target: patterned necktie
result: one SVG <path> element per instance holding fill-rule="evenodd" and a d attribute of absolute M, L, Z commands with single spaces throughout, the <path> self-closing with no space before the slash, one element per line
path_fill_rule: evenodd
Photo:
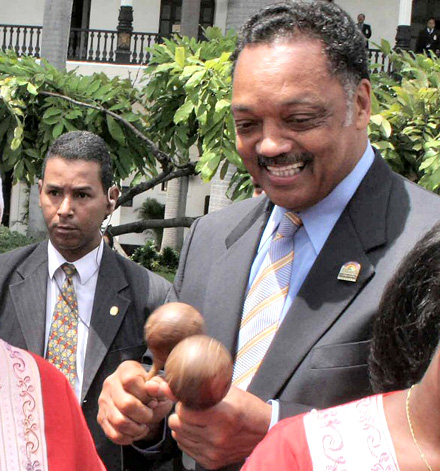
<path fill-rule="evenodd" d="M 76 371 L 76 358 L 77 344 L 78 322 L 78 307 L 77 300 L 72 278 L 76 271 L 75 265 L 65 263 L 61 267 L 65 273 L 66 277 L 60 291 L 54 311 L 48 343 L 46 358 L 51 363 L 59 369 L 67 378 L 72 386 L 75 387 Z"/>
<path fill-rule="evenodd" d="M 293 260 L 294 256 L 293 247 L 293 236 L 302 223 L 298 216 L 292 212 L 286 212 L 272 241 L 261 268 L 249 291 L 245 300 L 240 327 L 238 343 L 238 351 L 234 365 L 233 384 L 241 389 L 246 390 L 261 362 L 278 328 L 279 320 L 289 288 Z"/>

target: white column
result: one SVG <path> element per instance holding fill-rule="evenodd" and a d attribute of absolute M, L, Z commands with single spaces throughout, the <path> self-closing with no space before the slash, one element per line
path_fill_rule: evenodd
<path fill-rule="evenodd" d="M 412 9 L 412 0 L 400 0 L 399 11 L 398 24 L 401 25 L 410 25 L 411 23 Z"/>

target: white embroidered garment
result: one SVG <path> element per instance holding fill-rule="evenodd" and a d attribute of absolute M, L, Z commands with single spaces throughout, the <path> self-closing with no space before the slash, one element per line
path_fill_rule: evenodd
<path fill-rule="evenodd" d="M 0 470 L 5 471 L 48 471 L 48 463 L 44 424 L 44 415 L 39 370 L 34 358 L 28 353 L 20 349 L 16 349 L 0 339 L 0 441 L 1 445 L 0 452 Z"/>
<path fill-rule="evenodd" d="M 347 470 L 366 471 L 384 470 L 389 471 L 399 471 L 394 449 L 387 425 L 383 407 L 383 396 L 379 395 L 366 398 L 346 405 L 320 411 L 315 410 L 304 417 L 304 425 L 314 471 L 343 471 Z"/>

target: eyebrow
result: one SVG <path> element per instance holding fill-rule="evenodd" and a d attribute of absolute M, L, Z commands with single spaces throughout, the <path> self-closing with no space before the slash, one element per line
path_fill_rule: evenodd
<path fill-rule="evenodd" d="M 317 102 L 312 102 L 308 99 L 303 99 L 295 99 L 286 101 L 281 103 L 281 107 L 289 107 L 297 105 L 306 105 L 316 110 L 323 110 L 326 108 L 325 103 L 321 101 Z M 232 104 L 231 109 L 232 113 L 237 112 L 252 112 L 254 111 L 253 107 L 248 106 L 239 104 Z"/>
<path fill-rule="evenodd" d="M 82 186 L 74 187 L 71 189 L 74 191 L 93 191 L 94 189 L 93 187 L 89 185 L 84 185 L 86 186 Z M 53 190 L 63 190 L 64 188 L 63 186 L 59 186 L 55 184 L 49 183 L 45 185 L 46 189 Z"/>

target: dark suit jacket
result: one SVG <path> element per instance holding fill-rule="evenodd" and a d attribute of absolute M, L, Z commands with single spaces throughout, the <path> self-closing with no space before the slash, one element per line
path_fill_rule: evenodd
<path fill-rule="evenodd" d="M 431 51 L 435 53 L 440 47 L 440 33 L 438 30 L 434 29 L 432 33 L 427 32 L 429 31 L 425 28 L 420 31 L 417 39 L 416 48 L 416 52 L 421 53 L 425 51 Z"/>
<path fill-rule="evenodd" d="M 360 29 L 365 37 L 365 38 L 369 39 L 370 38 L 372 33 L 371 28 L 372 27 L 368 24 L 363 23 L 361 26 L 361 28 L 359 24 L 357 24 L 357 25 Z"/>
<path fill-rule="evenodd" d="M 122 361 L 132 359 L 140 361 L 146 348 L 143 338 L 143 327 L 146 319 L 153 309 L 164 303 L 170 285 L 166 280 L 115 253 L 105 245 L 98 278 L 87 346 L 83 384 L 81 398 L 82 408 L 96 444 L 99 453 L 109 471 L 120 471 L 121 467 L 121 448 L 108 440 L 96 420 L 98 409 L 97 401 L 105 378 L 111 374 Z M 42 243 L 18 249 L 0 256 L 0 337 L 10 343 L 40 355 L 44 355 L 44 344 L 48 269 L 47 262 L 47 241 Z M 115 316 L 110 315 L 111 306 L 119 307 L 119 313 Z"/>
<path fill-rule="evenodd" d="M 440 217 L 440 198 L 393 173 L 378 154 L 375 161 L 353 197 L 338 220 L 274 339 L 248 390 L 264 400 L 279 399 L 281 419 L 314 408 L 325 408 L 370 394 L 367 366 L 372 318 L 377 311 L 380 298 L 387 282 L 404 256 L 416 242 Z M 205 216 L 194 223 L 183 250 L 173 296 L 196 307 L 205 317 L 208 333 L 222 342 L 234 354 L 249 273 L 261 235 L 272 208 L 266 197 L 260 197 L 235 204 L 222 211 Z M 356 283 L 337 280 L 341 266 L 350 261 L 360 262 L 362 268 Z M 239 469 L 236 465 L 227 469 Z"/>

